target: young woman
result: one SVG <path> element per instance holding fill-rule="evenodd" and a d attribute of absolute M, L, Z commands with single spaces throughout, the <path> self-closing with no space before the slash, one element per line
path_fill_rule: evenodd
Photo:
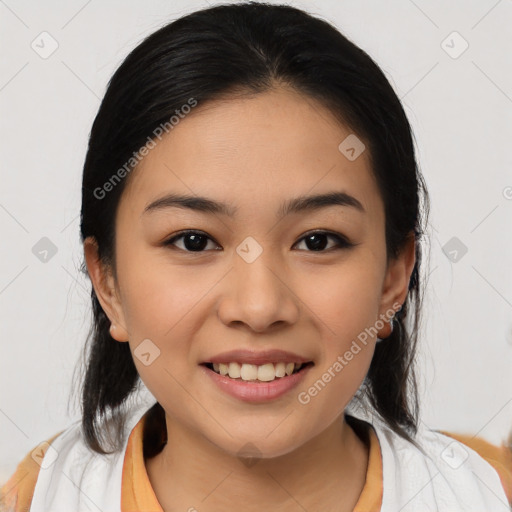
<path fill-rule="evenodd" d="M 392 87 L 372 59 L 329 24 L 293 7 L 252 3 L 216 6 L 187 15 L 155 32 L 132 51 L 112 77 L 92 128 L 83 174 L 81 229 L 85 260 L 83 269 L 91 279 L 94 319 L 82 392 L 83 419 L 29 452 L 2 491 L 6 511 L 222 511 L 234 506 L 250 511 L 505 511 L 512 500 L 512 452 L 477 439 L 429 430 L 420 423 L 414 372 L 414 355 L 421 308 L 421 243 L 428 212 L 428 194 L 416 163 L 411 128 Z M 152 402 L 135 401 L 138 391 L 148 388 Z"/>

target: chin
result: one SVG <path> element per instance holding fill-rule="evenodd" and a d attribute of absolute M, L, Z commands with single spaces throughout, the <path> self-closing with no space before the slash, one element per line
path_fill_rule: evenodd
<path fill-rule="evenodd" d="M 210 439 L 220 450 L 233 457 L 253 459 L 271 459 L 282 456 L 292 452 L 302 445 L 300 438 L 298 438 L 296 433 L 283 430 L 278 433 L 274 426 L 272 429 L 259 430 L 249 429 L 243 433 L 230 431 L 233 437 L 223 435 L 222 439 Z M 304 439 L 304 444 L 308 439 Z"/>

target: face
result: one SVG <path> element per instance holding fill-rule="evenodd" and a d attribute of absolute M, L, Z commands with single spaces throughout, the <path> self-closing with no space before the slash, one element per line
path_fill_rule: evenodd
<path fill-rule="evenodd" d="M 117 282 L 109 276 L 103 289 L 91 257 L 87 260 L 100 302 L 116 327 L 114 338 L 129 343 L 140 378 L 166 411 L 168 421 L 206 438 L 223 451 L 235 455 L 250 441 L 265 458 L 289 453 L 321 433 L 339 417 L 363 381 L 372 359 L 377 333 L 386 333 L 387 323 L 376 322 L 395 304 L 404 302 L 413 261 L 413 246 L 403 258 L 386 264 L 384 207 L 370 168 L 368 150 L 351 160 L 337 148 L 352 131 L 336 122 L 330 112 L 312 100 L 290 90 L 280 89 L 249 97 L 199 105 L 154 147 L 129 177 L 116 217 L 116 248 Z M 241 363 L 258 363 L 241 369 L 248 381 L 218 375 L 207 363 Z M 295 374 L 271 380 L 276 363 L 303 362 L 303 368 Z M 225 206 L 202 208 L 198 201 L 179 204 L 163 199 L 170 194 L 204 198 Z M 299 197 L 338 194 L 336 201 L 292 203 L 296 208 L 285 207 Z M 237 376 L 237 366 L 229 365 L 230 375 Z M 221 355 L 232 350 L 247 352 Z"/>

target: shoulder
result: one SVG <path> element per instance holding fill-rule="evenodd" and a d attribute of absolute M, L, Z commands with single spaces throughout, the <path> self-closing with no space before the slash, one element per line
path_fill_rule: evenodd
<path fill-rule="evenodd" d="M 15 471 L 6 483 L 0 489 L 0 509 L 9 512 L 25 512 L 29 510 L 40 469 L 40 465 L 43 458 L 51 444 L 63 431 L 61 431 L 45 441 L 32 448 L 19 463 Z"/>
<path fill-rule="evenodd" d="M 450 437 L 464 444 L 476 452 L 494 468 L 498 474 L 508 500 L 512 505 L 512 446 L 504 442 L 499 446 L 488 442 L 481 438 L 469 435 L 443 431 L 439 431 L 440 433 Z"/>

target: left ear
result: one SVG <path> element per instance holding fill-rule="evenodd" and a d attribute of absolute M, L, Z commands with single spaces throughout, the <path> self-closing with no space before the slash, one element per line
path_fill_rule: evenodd
<path fill-rule="evenodd" d="M 388 264 L 381 294 L 380 313 L 384 314 L 387 310 L 392 309 L 395 303 L 402 305 L 405 301 L 407 296 L 411 274 L 415 264 L 416 258 L 415 252 L 416 248 L 414 233 L 411 232 L 398 256 L 390 260 Z"/>

